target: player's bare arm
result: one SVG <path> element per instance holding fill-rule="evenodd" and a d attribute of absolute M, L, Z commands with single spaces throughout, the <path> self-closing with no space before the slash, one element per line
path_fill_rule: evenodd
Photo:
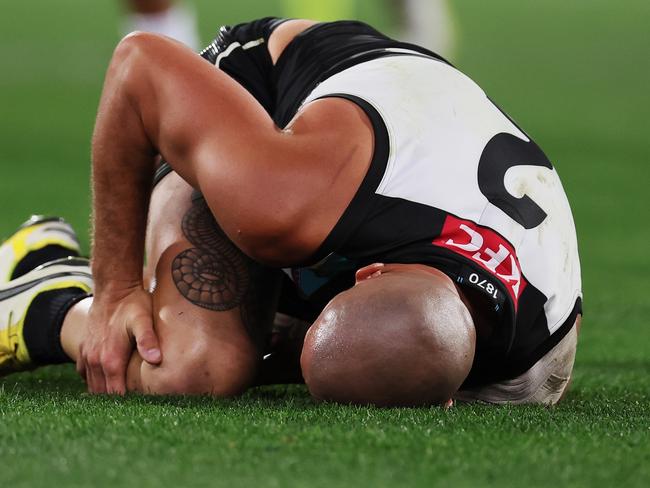
<path fill-rule="evenodd" d="M 80 370 L 85 370 L 91 391 L 125 392 L 124 375 L 133 340 L 142 358 L 154 365 L 161 360 L 152 326 L 148 294 L 142 293 L 142 265 L 147 207 L 156 154 L 162 154 L 183 179 L 202 192 L 225 233 L 243 251 L 260 261 L 275 264 L 295 264 L 308 257 L 329 232 L 353 195 L 371 157 L 372 133 L 363 111 L 346 100 L 317 101 L 303 111 L 286 131 L 280 131 L 256 101 L 238 84 L 179 44 L 151 34 L 129 35 L 116 50 L 107 75 L 93 139 L 94 242 L 92 271 L 97 272 L 96 299 L 90 312 L 94 324 L 82 346 Z"/>

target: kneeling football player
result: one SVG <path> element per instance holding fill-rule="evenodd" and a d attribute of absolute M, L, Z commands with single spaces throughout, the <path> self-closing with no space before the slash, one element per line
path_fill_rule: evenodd
<path fill-rule="evenodd" d="M 363 23 L 347 21 L 326 23 L 268 18 L 223 29 L 199 57 L 175 41 L 149 34 L 128 35 L 116 48 L 106 79 L 93 139 L 93 193 L 94 233 L 92 266 L 79 258 L 57 259 L 79 253 L 66 223 L 48 219 L 29 222 L 3 245 L 1 255 L 4 282 L 0 288 L 0 367 L 4 373 L 56 362 L 75 361 L 91 392 L 236 395 L 257 382 L 274 382 L 281 347 L 263 362 L 276 312 L 311 325 L 303 341 L 299 335 L 300 369 L 284 378 L 302 376 L 313 397 L 336 402 L 383 405 L 445 404 L 451 400 L 555 404 L 567 388 L 573 366 L 581 308 L 580 268 L 572 214 L 554 166 L 529 136 L 502 112 L 473 81 L 428 49 L 390 39 Z"/>

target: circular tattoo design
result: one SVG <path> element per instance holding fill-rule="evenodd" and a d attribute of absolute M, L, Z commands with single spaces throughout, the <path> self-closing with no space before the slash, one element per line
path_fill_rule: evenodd
<path fill-rule="evenodd" d="M 178 290 L 187 300 L 200 307 L 215 311 L 225 311 L 235 308 L 241 304 L 248 291 L 250 278 L 248 266 L 242 254 L 228 239 L 218 226 L 204 201 L 198 201 L 193 204 L 184 217 L 182 224 L 183 233 L 196 248 L 186 250 L 177 255 L 172 262 L 172 278 Z"/>
<path fill-rule="evenodd" d="M 204 254 L 196 249 L 189 249 L 176 256 L 172 264 L 172 276 L 177 288 L 182 295 L 193 303 L 201 307 L 216 311 L 224 311 L 232 309 L 239 305 L 246 291 L 246 287 L 242 285 L 236 264 L 213 254 Z"/>
<path fill-rule="evenodd" d="M 196 246 L 206 250 L 210 250 L 215 249 L 224 244 L 224 240 L 230 243 L 212 215 L 210 210 L 204 200 L 194 201 L 192 206 L 185 215 L 182 222 L 182 230 L 187 239 Z"/>

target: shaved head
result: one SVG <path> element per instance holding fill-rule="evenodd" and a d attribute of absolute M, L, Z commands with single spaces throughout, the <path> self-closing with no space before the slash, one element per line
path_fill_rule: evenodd
<path fill-rule="evenodd" d="M 475 331 L 471 317 L 456 288 L 449 278 L 437 270 L 419 265 L 375 265 L 365 274 L 359 271 L 357 284 L 352 288 L 336 296 L 323 311 L 307 334 L 301 360 L 303 375 L 312 395 L 319 399 L 358 404 L 372 404 L 380 406 L 409 406 L 443 404 L 453 396 L 468 374 L 474 357 Z"/>

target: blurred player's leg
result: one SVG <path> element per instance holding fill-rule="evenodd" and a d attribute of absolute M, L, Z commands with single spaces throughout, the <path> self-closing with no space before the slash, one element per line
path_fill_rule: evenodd
<path fill-rule="evenodd" d="M 142 31 L 160 34 L 173 38 L 196 50 L 200 47 L 200 43 L 196 23 L 196 17 L 192 8 L 185 3 L 172 0 L 126 0 L 128 11 L 123 22 L 123 34 L 127 34 L 133 31 Z"/>
<path fill-rule="evenodd" d="M 285 15 L 295 18 L 310 19 L 322 21 L 328 21 L 344 19 L 350 19 L 354 17 L 354 0 L 330 0 L 322 2 L 306 2 L 303 0 L 283 0 L 283 4 Z"/>

